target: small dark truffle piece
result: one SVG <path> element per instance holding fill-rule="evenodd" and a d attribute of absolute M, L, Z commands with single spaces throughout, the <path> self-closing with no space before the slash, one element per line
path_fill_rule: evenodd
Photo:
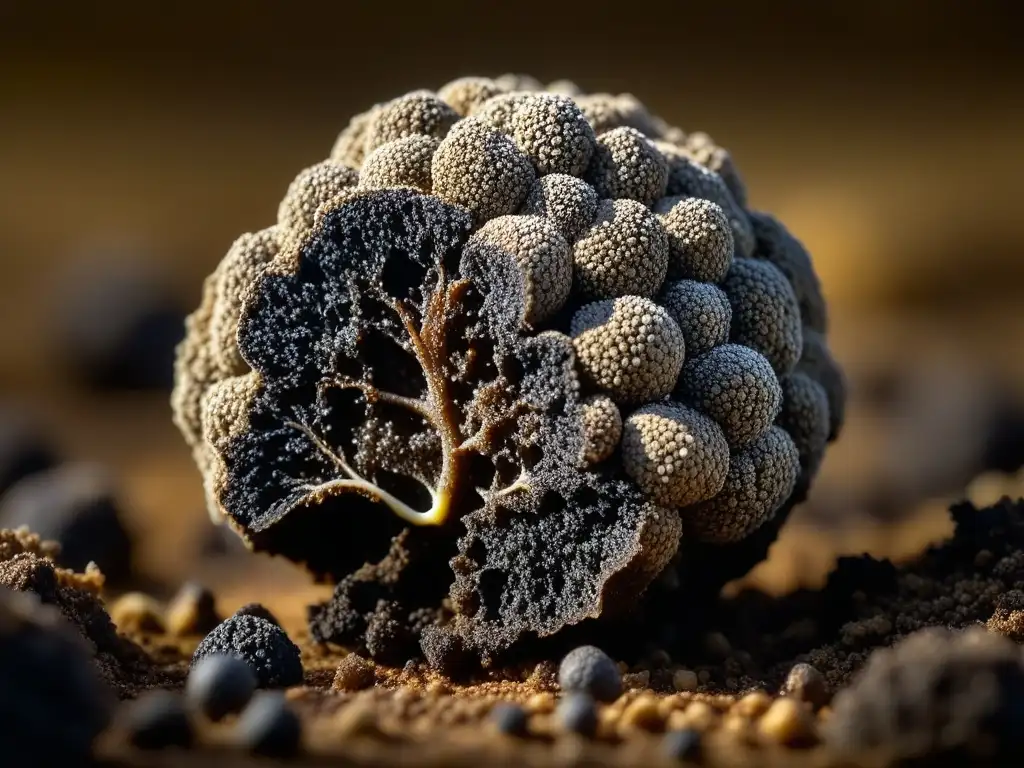
<path fill-rule="evenodd" d="M 668 758 L 674 760 L 692 760 L 700 755 L 702 744 L 702 740 L 700 732 L 690 727 L 666 733 L 662 741 L 662 752 Z"/>
<path fill-rule="evenodd" d="M 204 658 L 191 670 L 186 683 L 185 692 L 187 700 L 191 707 L 201 712 L 211 720 L 218 721 L 228 715 L 240 712 L 248 705 L 257 688 L 257 680 L 252 670 L 246 662 L 234 656 L 223 654 L 214 654 Z"/>
<path fill-rule="evenodd" d="M 193 582 L 186 582 L 168 605 L 166 612 L 166 623 L 170 632 L 177 636 L 204 635 L 217 626 L 222 620 L 216 609 L 215 596 L 209 588 Z"/>
<path fill-rule="evenodd" d="M 110 583 L 123 583 L 131 576 L 132 558 L 132 541 L 121 519 L 121 512 L 111 478 L 102 468 L 89 464 L 68 464 L 54 469 L 30 475 L 13 486 L 0 502 L 0 528 L 15 528 L 25 525 L 46 540 L 56 541 L 60 546 L 57 563 L 74 571 L 83 571 L 90 561 L 96 562 Z"/>
<path fill-rule="evenodd" d="M 559 668 L 559 684 L 564 692 L 583 693 L 589 694 L 599 701 L 610 702 L 618 698 L 622 691 L 622 678 L 617 666 L 613 660 L 599 648 L 592 646 L 580 646 L 565 656 Z"/>
<path fill-rule="evenodd" d="M 598 717 L 594 698 L 584 693 L 571 693 L 560 702 L 557 708 L 557 716 L 560 724 L 565 731 L 589 737 L 595 736 L 598 724 Z"/>
<path fill-rule="evenodd" d="M 189 748 L 195 741 L 195 732 L 182 698 L 179 694 L 159 689 L 147 692 L 138 699 L 127 704 L 124 719 L 124 727 L 128 743 L 141 750 L 160 750 L 170 748 Z"/>
<path fill-rule="evenodd" d="M 41 605 L 36 596 L 0 587 L 0 733 L 0 763 L 14 765 L 83 765 L 89 759 L 94 740 L 110 721 L 115 699 L 111 690 L 104 685 L 93 662 L 88 646 L 53 606 Z"/>
<path fill-rule="evenodd" d="M 526 735 L 528 728 L 528 716 L 525 710 L 517 704 L 509 702 L 502 702 L 495 705 L 489 713 L 489 718 L 498 732 L 510 736 L 520 737 Z"/>
<path fill-rule="evenodd" d="M 283 688 L 301 684 L 304 676 L 299 649 L 279 626 L 257 616 L 235 615 L 224 621 L 205 637 L 196 650 L 192 660 L 192 668 L 196 667 L 203 658 L 215 654 L 227 654 L 240 658 L 248 664 L 256 676 L 260 688 Z"/>
<path fill-rule="evenodd" d="M 337 667 L 333 683 L 333 689 L 341 691 L 357 691 L 372 687 L 375 683 L 374 667 L 371 663 L 357 653 L 351 653 L 343 658 Z"/>
<path fill-rule="evenodd" d="M 294 756 L 301 747 L 302 729 L 301 721 L 280 692 L 259 692 L 240 717 L 235 729 L 235 739 L 237 744 L 255 754 L 268 757 L 285 758 Z"/>
<path fill-rule="evenodd" d="M 57 453 L 39 427 L 11 406 L 1 406 L 0 411 L 0 494 L 5 492 L 18 481 L 32 474 L 52 468 L 58 461 Z"/>
<path fill-rule="evenodd" d="M 277 617 L 267 608 L 262 604 L 257 602 L 253 602 L 244 605 L 235 612 L 233 616 L 254 616 L 265 620 L 277 626 L 281 626 Z"/>

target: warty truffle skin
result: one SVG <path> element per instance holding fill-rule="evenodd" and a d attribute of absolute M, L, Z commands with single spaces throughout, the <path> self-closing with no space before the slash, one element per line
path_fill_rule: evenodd
<path fill-rule="evenodd" d="M 415 134 L 385 143 L 377 148 L 366 158 L 360 171 L 358 186 L 364 189 L 376 189 L 394 187 L 410 187 L 428 194 L 432 189 L 431 166 L 433 156 L 440 143 L 438 138 Z"/>
<path fill-rule="evenodd" d="M 806 249 L 776 218 L 767 213 L 752 211 L 750 217 L 756 239 L 756 246 L 753 256 L 770 262 L 784 274 L 798 299 L 801 320 L 805 327 L 824 334 L 828 328 L 828 317 L 826 304 L 818 277 Z"/>
<path fill-rule="evenodd" d="M 597 464 L 611 457 L 618 445 L 621 438 L 623 425 L 621 413 L 613 401 L 607 395 L 597 394 L 583 400 L 581 418 L 583 426 L 585 448 L 583 460 L 585 464 Z"/>
<path fill-rule="evenodd" d="M 718 286 L 693 280 L 678 280 L 665 283 L 658 301 L 669 313 L 679 326 L 683 334 L 687 356 L 693 358 L 705 353 L 729 340 L 732 316 L 732 309 L 727 295 Z"/>
<path fill-rule="evenodd" d="M 594 299 L 606 299 L 629 295 L 650 297 L 655 295 L 664 281 L 668 265 L 668 242 L 666 233 L 654 216 L 646 207 L 636 201 L 624 200 L 601 200 L 598 204 L 595 222 L 573 245 L 574 280 L 577 292 L 582 296 Z"/>
<path fill-rule="evenodd" d="M 712 419 L 696 410 L 669 401 L 644 406 L 635 411 L 625 420 L 622 444 L 623 465 L 626 471 L 645 493 L 661 505 L 682 507 L 712 498 L 722 490 L 729 466 L 729 446 L 721 429 Z"/>
<path fill-rule="evenodd" d="M 319 206 L 331 200 L 348 188 L 355 186 L 358 180 L 358 174 L 350 168 L 331 161 L 324 161 L 303 170 L 290 185 L 280 204 L 278 212 L 278 224 L 285 236 L 298 239 L 313 226 L 315 215 Z"/>
<path fill-rule="evenodd" d="M 844 422 L 847 384 L 844 375 L 831 353 L 824 335 L 807 327 L 802 332 L 803 340 L 802 354 L 795 369 L 803 372 L 823 387 L 827 396 L 829 409 L 829 441 L 833 441 L 838 437 Z"/>
<path fill-rule="evenodd" d="M 639 131 L 633 128 L 621 127 L 598 135 L 595 152 L 584 176 L 601 198 L 631 199 L 646 205 L 651 205 L 665 194 L 668 174 L 668 166 L 665 159 L 650 141 Z"/>
<path fill-rule="evenodd" d="M 462 117 L 470 116 L 482 105 L 495 96 L 505 93 L 507 89 L 492 79 L 480 77 L 461 77 L 446 84 L 438 90 L 439 97 L 448 104 Z"/>
<path fill-rule="evenodd" d="M 701 198 L 676 196 L 660 198 L 653 209 L 667 234 L 669 246 L 668 278 L 674 280 L 685 278 L 708 283 L 719 283 L 724 279 L 732 264 L 735 246 L 731 227 L 725 213 L 718 204 Z"/>
<path fill-rule="evenodd" d="M 572 318 L 571 333 L 579 365 L 587 380 L 618 403 L 634 403 L 652 400 L 668 395 L 674 387 L 682 366 L 685 352 L 682 332 L 666 311 L 652 301 L 638 296 L 626 296 L 616 299 L 596 302 L 583 306 Z"/>
<path fill-rule="evenodd" d="M 598 701 L 612 702 L 622 694 L 622 679 L 616 663 L 603 650 L 589 645 L 577 647 L 566 655 L 561 662 L 558 675 L 559 684 L 564 694 L 579 693 L 590 695 Z"/>
<path fill-rule="evenodd" d="M 543 93 L 532 94 L 518 102 L 513 110 L 509 126 L 511 136 L 519 148 L 532 162 L 538 176 L 556 173 L 578 176 L 585 170 L 593 155 L 595 138 L 593 130 L 574 102 L 565 96 Z"/>
<path fill-rule="evenodd" d="M 786 430 L 793 440 L 799 452 L 802 475 L 808 479 L 816 473 L 824 456 L 828 440 L 830 425 L 828 399 L 824 388 L 804 373 L 796 371 L 779 378 L 782 391 L 782 406 L 775 423 Z"/>
<path fill-rule="evenodd" d="M 597 194 L 590 185 L 578 178 L 563 174 L 548 174 L 535 180 L 531 186 L 521 213 L 542 216 L 549 219 L 558 227 L 567 241 L 571 244 L 581 237 L 590 227 L 597 215 L 598 201 Z"/>
<path fill-rule="evenodd" d="M 384 144 L 415 135 L 425 136 L 442 139 L 458 118 L 458 114 L 447 103 L 428 91 L 416 91 L 395 99 L 375 110 L 367 128 L 366 139 L 366 152 L 371 153 Z"/>
<path fill-rule="evenodd" d="M 191 664 L 194 670 L 208 655 L 225 654 L 239 658 L 246 662 L 255 674 L 260 687 L 269 688 L 288 687 L 301 684 L 303 680 L 303 670 L 298 648 L 280 627 L 256 616 L 250 615 L 235 615 L 224 621 L 204 638 L 195 651 Z"/>
<path fill-rule="evenodd" d="M 756 351 L 743 345 L 730 343 L 718 346 L 701 356 L 688 360 L 679 379 L 680 385 L 677 395 L 681 401 L 712 417 L 722 428 L 731 446 L 740 447 L 749 443 L 765 433 L 778 415 L 782 399 L 781 386 L 767 359 Z"/>
<path fill-rule="evenodd" d="M 732 307 L 731 340 L 760 352 L 767 358 L 778 375 L 782 375 L 791 370 L 799 358 L 803 347 L 799 308 L 792 288 L 780 270 L 768 262 L 752 259 L 736 259 L 732 265 L 722 285 Z"/>

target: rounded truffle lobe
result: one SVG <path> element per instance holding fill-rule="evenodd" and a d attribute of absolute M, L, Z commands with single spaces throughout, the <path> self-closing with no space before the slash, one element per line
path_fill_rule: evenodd
<path fill-rule="evenodd" d="M 646 518 L 640 535 L 641 556 L 632 569 L 642 586 L 646 587 L 671 563 L 679 549 L 682 533 L 682 523 L 678 510 L 648 503 Z"/>
<path fill-rule="evenodd" d="M 696 162 L 721 176 L 736 202 L 742 207 L 747 207 L 747 190 L 730 153 L 722 147 L 716 144 L 710 136 L 703 132 L 694 132 L 686 136 L 683 145 L 685 152 Z"/>
<path fill-rule="evenodd" d="M 640 203 L 630 200 L 601 200 L 598 205 L 594 224 L 573 244 L 574 281 L 578 292 L 585 297 L 596 299 L 633 295 L 650 297 L 656 294 L 664 281 L 668 264 L 668 246 L 667 235 L 653 214 Z"/>
<path fill-rule="evenodd" d="M 210 321 L 210 343 L 218 374 L 224 378 L 245 373 L 249 369 L 238 349 L 237 340 L 238 325 L 246 292 L 265 268 L 279 253 L 280 232 L 278 227 L 271 227 L 257 232 L 243 235 L 234 242 L 215 273 L 215 300 Z"/>
<path fill-rule="evenodd" d="M 605 395 L 598 394 L 590 396 L 582 402 L 581 416 L 584 433 L 584 464 L 595 464 L 606 460 L 613 454 L 621 439 L 623 424 L 621 414 L 613 401 Z"/>
<path fill-rule="evenodd" d="M 667 142 L 656 141 L 655 145 L 665 157 L 669 167 L 666 194 L 672 196 L 695 197 L 711 201 L 719 205 L 725 213 L 733 232 L 736 254 L 743 257 L 750 257 L 754 251 L 755 243 L 752 225 L 746 211 L 736 202 L 722 178 L 715 173 L 692 160 L 683 149 Z"/>
<path fill-rule="evenodd" d="M 539 176 L 558 172 L 578 177 L 586 169 L 594 150 L 595 137 L 592 129 L 574 102 L 567 97 L 545 93 L 536 93 L 519 100 L 509 119 L 509 131 L 516 144 L 532 162 Z"/>
<path fill-rule="evenodd" d="M 729 447 L 721 428 L 710 418 L 691 408 L 667 401 L 643 406 L 629 416 L 623 426 L 622 449 L 623 465 L 627 473 L 647 495 L 660 504 L 677 507 L 682 507 L 712 498 L 722 490 L 729 464 Z"/>
<path fill-rule="evenodd" d="M 587 380 L 618 403 L 637 403 L 664 397 L 672 391 L 682 366 L 684 357 L 684 341 L 680 329 L 664 309 L 650 300 L 637 296 L 626 296 L 617 299 L 601 301 L 586 305 L 576 312 L 571 321 L 571 333 L 578 364 Z"/>
<path fill-rule="evenodd" d="M 805 326 L 822 333 L 827 332 L 828 320 L 826 304 L 818 277 L 815 271 L 809 254 L 800 242 L 774 217 L 767 213 L 751 212 L 750 217 L 756 239 L 755 257 L 772 263 L 784 274 L 794 290 L 799 304 L 801 321 Z"/>
<path fill-rule="evenodd" d="M 713 418 L 722 429 L 731 447 L 738 448 L 762 436 L 773 423 L 781 408 L 782 392 L 779 382 L 767 359 L 751 348 L 737 344 L 725 344 L 716 347 L 704 355 L 688 360 L 681 373 L 677 394 L 681 400 Z"/>
<path fill-rule="evenodd" d="M 564 694 L 587 694 L 600 702 L 613 702 L 622 694 L 622 684 L 621 675 L 615 662 L 602 650 L 594 646 L 588 645 L 575 648 L 564 657 L 560 663 L 558 676 L 559 686 Z"/>
<path fill-rule="evenodd" d="M 253 615 L 235 615 L 224 621 L 203 639 L 193 655 L 191 666 L 195 670 L 205 658 L 212 655 L 223 654 L 239 658 L 247 663 L 255 675 L 260 687 L 271 688 L 288 687 L 301 684 L 303 680 L 303 671 L 299 649 L 279 626 Z"/>
<path fill-rule="evenodd" d="M 456 113 L 463 117 L 471 115 L 488 100 L 505 92 L 507 89 L 492 79 L 472 76 L 459 78 L 448 83 L 441 87 L 438 92 L 439 97 L 453 108 Z"/>
<path fill-rule="evenodd" d="M 732 306 L 731 341 L 754 348 L 768 359 L 776 373 L 781 375 L 791 370 L 801 355 L 803 343 L 799 309 L 793 289 L 780 270 L 767 262 L 753 259 L 736 259 L 722 284 Z"/>
<path fill-rule="evenodd" d="M 594 153 L 586 170 L 585 178 L 594 188 L 600 198 L 631 199 L 649 205 L 665 194 L 668 176 L 668 165 L 665 159 L 650 141 L 639 131 L 633 128 L 621 127 L 598 135 Z"/>
<path fill-rule="evenodd" d="M 331 161 L 324 161 L 302 171 L 290 185 L 278 208 L 278 224 L 285 236 L 293 239 L 300 237 L 312 228 L 317 210 L 321 205 L 330 201 L 348 188 L 354 187 L 358 181 L 358 174 L 350 168 Z"/>
<path fill-rule="evenodd" d="M 805 373 L 824 388 L 828 400 L 829 414 L 829 441 L 833 441 L 838 437 L 844 421 L 847 390 L 845 376 L 833 357 L 824 336 L 806 327 L 803 332 L 803 351 L 796 369 Z"/>
<path fill-rule="evenodd" d="M 441 142 L 435 137 L 420 135 L 411 135 L 382 145 L 373 151 L 365 160 L 359 176 L 358 186 L 363 189 L 377 189 L 393 187 L 409 187 L 428 194 L 432 188 L 431 173 L 432 156 Z"/>
<path fill-rule="evenodd" d="M 572 259 L 569 246 L 553 222 L 537 216 L 510 215 L 493 219 L 484 224 L 469 242 L 486 242 L 496 246 L 513 255 L 526 277 L 526 321 L 533 326 L 549 318 L 565 304 L 572 287 Z"/>
<path fill-rule="evenodd" d="M 479 223 L 498 216 L 514 213 L 520 206 L 536 176 L 530 161 L 515 145 L 511 139 L 474 118 L 468 118 L 459 122 L 444 139 L 433 156 L 432 167 L 433 192 L 443 199 L 468 209 Z"/>
<path fill-rule="evenodd" d="M 704 354 L 714 347 L 727 342 L 729 338 L 732 310 L 726 294 L 715 285 L 691 280 L 680 280 L 666 283 L 657 302 L 665 308 L 679 326 L 684 336 L 686 353 L 691 358 Z"/>
<path fill-rule="evenodd" d="M 774 426 L 758 438 L 730 456 L 729 469 L 721 492 L 712 499 L 689 507 L 683 511 L 683 529 L 701 541 L 718 544 L 738 541 L 746 537 L 772 518 L 794 490 L 800 470 L 798 450 L 790 437 L 782 428 Z"/>
<path fill-rule="evenodd" d="M 801 476 L 808 480 L 816 474 L 824 455 L 828 440 L 830 427 L 828 398 L 824 388 L 804 373 L 796 371 L 779 378 L 782 391 L 782 407 L 775 423 L 790 435 L 798 449 L 802 471 Z"/>
<path fill-rule="evenodd" d="M 593 188 L 581 179 L 565 174 L 548 174 L 535 180 L 530 188 L 522 210 L 523 214 L 542 216 L 552 221 L 560 230 L 567 241 L 572 244 L 589 228 L 596 218 L 599 198 Z"/>
<path fill-rule="evenodd" d="M 339 134 L 330 153 L 330 160 L 355 170 L 360 168 L 366 156 L 366 137 L 369 126 L 379 105 L 372 109 L 354 116 L 349 123 Z"/>
<path fill-rule="evenodd" d="M 669 279 L 688 279 L 717 284 L 724 279 L 732 264 L 735 245 L 730 223 L 721 207 L 716 203 L 699 198 L 674 196 L 658 200 L 653 209 L 667 234 L 669 247 L 669 263 L 667 275 Z"/>
<path fill-rule="evenodd" d="M 519 73 L 507 73 L 495 78 L 495 81 L 499 86 L 508 91 L 514 91 L 535 92 L 544 90 L 544 85 L 537 79 L 527 74 Z"/>
<path fill-rule="evenodd" d="M 547 92 L 566 96 L 574 98 L 583 94 L 582 90 L 574 81 L 563 78 L 552 81 L 548 83 L 545 89 Z"/>
<path fill-rule="evenodd" d="M 632 128 L 651 138 L 657 137 L 660 133 L 657 121 L 637 99 L 630 94 L 613 95 L 609 94 L 585 94 L 573 98 L 593 128 L 596 135 L 600 135 L 620 127 Z"/>
<path fill-rule="evenodd" d="M 371 153 L 379 147 L 389 142 L 415 135 L 427 136 L 442 139 L 459 117 L 455 110 L 436 95 L 427 91 L 415 91 L 388 102 L 375 111 L 366 131 L 366 152 Z"/>

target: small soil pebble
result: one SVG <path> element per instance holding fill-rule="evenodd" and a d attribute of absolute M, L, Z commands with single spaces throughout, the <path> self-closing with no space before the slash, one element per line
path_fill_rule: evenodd
<path fill-rule="evenodd" d="M 235 656 L 243 660 L 251 667 L 261 688 L 282 688 L 302 684 L 303 672 L 299 649 L 279 626 L 259 617 L 250 615 L 235 615 L 224 621 L 205 637 L 196 650 L 192 660 L 193 669 L 206 656 L 223 653 Z"/>
<path fill-rule="evenodd" d="M 265 620 L 275 625 L 280 626 L 280 622 L 274 614 L 262 604 L 257 602 L 253 602 L 242 606 L 233 614 L 236 616 L 254 616 Z"/>
<path fill-rule="evenodd" d="M 489 713 L 489 719 L 497 731 L 505 735 L 519 737 L 526 735 L 528 728 L 528 714 L 523 708 L 516 704 L 508 702 L 502 702 L 495 705 Z"/>
<path fill-rule="evenodd" d="M 662 741 L 662 752 L 668 759 L 680 761 L 696 759 L 701 754 L 702 740 L 700 732 L 691 728 L 684 728 L 666 733 Z"/>
<path fill-rule="evenodd" d="M 699 681 L 697 675 L 694 671 L 687 669 L 681 669 L 674 672 L 672 680 L 675 690 L 681 692 L 687 692 L 696 690 L 699 686 Z"/>
<path fill-rule="evenodd" d="M 780 692 L 781 694 L 809 704 L 817 710 L 828 704 L 831 699 L 831 694 L 827 682 L 822 674 L 814 667 L 806 663 L 798 663 L 792 668 L 785 681 Z"/>
<path fill-rule="evenodd" d="M 36 596 L 0 587 L 0 733 L 0 765 L 81 765 L 87 763 L 95 739 L 110 721 L 115 701 L 113 693 L 102 681 L 92 660 L 89 647 L 54 607 L 41 605 Z"/>
<path fill-rule="evenodd" d="M 598 724 L 598 715 L 594 698 L 586 693 L 576 692 L 569 694 L 559 702 L 556 712 L 557 719 L 563 729 L 568 732 L 590 737 L 595 735 Z"/>
<path fill-rule="evenodd" d="M 134 747 L 144 750 L 158 750 L 170 748 L 188 748 L 195 742 L 195 732 L 181 695 L 167 690 L 155 689 L 146 693 L 136 700 L 124 705 L 125 711 L 123 726 L 128 742 Z"/>
<path fill-rule="evenodd" d="M 302 734 L 301 720 L 289 706 L 282 693 L 265 691 L 258 694 L 244 711 L 235 727 L 234 737 L 237 745 L 255 754 L 271 757 L 286 758 L 295 755 L 300 749 Z"/>
<path fill-rule="evenodd" d="M 5 493 L 9 488 L 20 480 L 32 474 L 52 468 L 58 461 L 56 451 L 46 438 L 41 429 L 30 419 L 10 406 L 0 406 L 0 494 Z"/>
<path fill-rule="evenodd" d="M 230 714 L 238 714 L 249 704 L 257 688 L 257 680 L 252 670 L 247 663 L 236 657 L 223 654 L 215 654 L 203 658 L 191 671 L 187 679 L 185 691 L 187 701 L 192 708 L 201 712 L 211 720 L 218 721 Z"/>
<path fill-rule="evenodd" d="M 60 546 L 57 563 L 73 570 L 82 571 L 90 561 L 96 562 L 110 583 L 124 583 L 132 573 L 132 541 L 122 521 L 121 512 L 111 476 L 100 467 L 90 464 L 68 464 L 60 467 L 28 476 L 9 489 L 0 502 L 0 528 L 14 528 L 25 525 L 45 539 L 57 542 Z"/>
<path fill-rule="evenodd" d="M 195 582 L 188 582 L 182 586 L 166 608 L 166 624 L 169 632 L 177 637 L 204 635 L 213 630 L 222 620 L 217 611 L 215 597 L 211 590 Z"/>
<path fill-rule="evenodd" d="M 130 592 L 121 596 L 111 605 L 110 616 L 120 632 L 137 634 L 146 632 L 161 633 L 166 630 L 163 614 L 163 607 L 160 602 L 151 596 L 141 592 Z"/>
<path fill-rule="evenodd" d="M 599 701 L 612 702 L 622 693 L 622 677 L 616 664 L 606 653 L 594 646 L 582 646 L 575 649 L 565 656 L 559 668 L 558 678 L 560 686 L 565 693 L 586 693 Z"/>
<path fill-rule="evenodd" d="M 137 253 L 132 260 L 102 253 L 98 259 L 90 253 L 90 260 L 65 274 L 56 296 L 53 329 L 55 357 L 72 381 L 92 390 L 167 390 L 173 383 L 173 365 L 175 349 L 185 332 L 185 313 L 178 299 L 166 289 L 167 281 L 140 260 Z"/>
<path fill-rule="evenodd" d="M 815 726 L 812 715 L 807 705 L 793 698 L 777 698 L 758 721 L 758 730 L 766 740 L 792 747 L 807 746 L 815 742 Z"/>
<path fill-rule="evenodd" d="M 351 653 L 343 658 L 337 667 L 333 683 L 334 690 L 352 692 L 372 687 L 375 683 L 374 667 L 368 660 L 356 653 Z"/>

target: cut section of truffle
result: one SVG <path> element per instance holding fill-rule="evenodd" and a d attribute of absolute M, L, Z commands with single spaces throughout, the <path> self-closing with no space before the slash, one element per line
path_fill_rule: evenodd
<path fill-rule="evenodd" d="M 729 466 L 729 447 L 722 431 L 712 419 L 691 408 L 668 402 L 643 406 L 626 419 L 623 431 L 622 455 L 625 470 L 644 492 L 659 504 L 681 507 L 712 498 L 722 490 Z"/>
<path fill-rule="evenodd" d="M 731 446 L 737 447 L 747 444 L 765 433 L 778 415 L 781 406 L 782 392 L 776 375 L 763 355 L 748 347 L 737 344 L 719 345 L 701 356 L 688 360 L 681 373 L 677 393 L 681 400 L 710 416 L 721 426 Z"/>
<path fill-rule="evenodd" d="M 729 221 L 721 207 L 715 203 L 701 198 L 676 196 L 661 198 L 653 207 L 668 236 L 669 250 L 668 278 L 674 280 L 685 278 L 703 282 L 718 283 L 724 279 L 732 263 L 735 245 Z"/>
<path fill-rule="evenodd" d="M 683 336 L 677 324 L 664 309 L 652 301 L 636 296 L 625 296 L 617 299 L 596 302 L 583 307 L 572 318 L 571 331 L 579 365 L 586 379 L 618 403 L 637 403 L 664 397 L 671 392 L 679 375 L 685 352 Z"/>
<path fill-rule="evenodd" d="M 711 284 L 689 280 L 680 280 L 666 283 L 658 300 L 680 327 L 684 337 L 687 356 L 693 358 L 710 351 L 713 347 L 726 343 L 729 338 L 732 315 L 732 309 L 727 296 L 720 288 Z"/>
<path fill-rule="evenodd" d="M 666 233 L 652 213 L 640 203 L 630 200 L 601 200 L 598 205 L 595 221 L 573 246 L 574 278 L 578 293 L 589 298 L 613 298 L 626 295 L 653 296 L 660 288 L 665 278 L 668 264 L 668 242 Z"/>
<path fill-rule="evenodd" d="M 743 449 L 732 453 L 723 489 L 716 497 L 686 509 L 682 515 L 684 530 L 705 542 L 718 543 L 733 542 L 744 538 L 772 517 L 793 491 L 800 471 L 799 456 L 793 441 L 784 430 L 774 426 Z"/>

